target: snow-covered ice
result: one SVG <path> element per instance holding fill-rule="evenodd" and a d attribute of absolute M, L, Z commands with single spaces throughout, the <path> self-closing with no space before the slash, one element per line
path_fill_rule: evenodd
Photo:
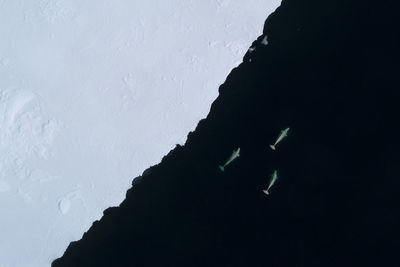
<path fill-rule="evenodd" d="M 211 104 L 217 95 L 219 86 L 233 67 L 238 64 L 248 48 L 261 32 L 265 19 L 279 4 L 278 0 L 251 0 L 247 1 L 219 0 L 187 1 L 181 0 L 116 1 L 100 0 L 0 0 L 0 260 L 0 266 L 49 266 L 52 260 L 62 255 L 70 242 L 79 239 L 94 221 L 101 218 L 103 210 L 121 203 L 133 179 L 150 166 L 158 163 L 164 155 L 178 143 L 184 143 L 187 135 L 208 112 Z"/>

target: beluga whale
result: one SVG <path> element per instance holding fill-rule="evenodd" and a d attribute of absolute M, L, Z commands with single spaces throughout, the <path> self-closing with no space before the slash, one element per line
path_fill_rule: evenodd
<path fill-rule="evenodd" d="M 287 135 L 288 132 L 290 128 L 285 128 L 287 129 L 282 130 L 280 134 L 276 140 L 274 144 L 270 145 L 270 146 L 272 150 L 276 150 L 276 148 L 277 144 L 281 142 Z"/>
<path fill-rule="evenodd" d="M 275 183 L 278 178 L 278 174 L 276 169 L 271 176 L 269 184 L 266 190 L 263 190 L 263 192 L 267 195 L 271 194 L 269 192 L 270 189 Z"/>
<path fill-rule="evenodd" d="M 236 150 L 234 150 L 232 154 L 229 158 L 224 165 L 220 165 L 219 167 L 221 171 L 224 171 L 225 167 L 228 165 L 234 160 L 240 156 L 240 147 Z"/>

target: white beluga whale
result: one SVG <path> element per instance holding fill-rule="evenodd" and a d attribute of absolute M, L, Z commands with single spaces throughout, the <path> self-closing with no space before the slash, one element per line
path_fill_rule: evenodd
<path fill-rule="evenodd" d="M 280 134 L 273 145 L 270 145 L 270 146 L 272 150 L 276 150 L 276 148 L 277 144 L 281 142 L 287 135 L 288 132 L 290 128 L 285 128 L 287 129 L 282 130 Z"/>
<path fill-rule="evenodd" d="M 264 46 L 268 45 L 268 38 L 269 37 L 265 36 L 262 41 L 261 44 L 265 45 Z"/>
<path fill-rule="evenodd" d="M 263 190 L 263 192 L 267 195 L 271 194 L 269 192 L 270 189 L 274 184 L 278 178 L 278 174 L 276 169 L 271 176 L 269 184 L 266 190 Z"/>
<path fill-rule="evenodd" d="M 240 146 L 236 151 L 234 150 L 232 154 L 229 158 L 224 165 L 220 165 L 219 167 L 221 171 L 224 171 L 225 167 L 231 163 L 231 162 L 240 156 Z"/>

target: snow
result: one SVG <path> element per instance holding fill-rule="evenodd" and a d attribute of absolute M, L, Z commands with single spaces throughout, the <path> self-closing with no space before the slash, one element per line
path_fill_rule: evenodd
<path fill-rule="evenodd" d="M 165 0 L 138 1 L 118 0 L 113 1 L 101 0 L 0 0 L 0 211 L 0 266 L 49 266 L 52 260 L 62 255 L 70 242 L 81 238 L 94 221 L 101 218 L 104 209 L 120 204 L 133 179 L 150 166 L 158 163 L 165 154 L 177 144 L 184 144 L 187 135 L 208 112 L 211 104 L 217 96 L 218 88 L 232 68 L 238 64 L 252 42 L 261 33 L 265 18 L 278 6 L 279 1 L 250 0 L 245 2 L 229 0 L 207 0 L 199 1 Z"/>

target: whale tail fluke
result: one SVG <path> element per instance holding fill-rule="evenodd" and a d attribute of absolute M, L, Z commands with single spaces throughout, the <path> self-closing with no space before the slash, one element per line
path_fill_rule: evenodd
<path fill-rule="evenodd" d="M 269 195 L 269 191 L 267 190 L 263 190 L 264 194 Z"/>
<path fill-rule="evenodd" d="M 219 167 L 222 172 L 224 171 L 224 166 L 222 166 L 220 165 Z"/>
<path fill-rule="evenodd" d="M 270 147 L 272 150 L 276 150 L 275 145 L 270 145 Z"/>

